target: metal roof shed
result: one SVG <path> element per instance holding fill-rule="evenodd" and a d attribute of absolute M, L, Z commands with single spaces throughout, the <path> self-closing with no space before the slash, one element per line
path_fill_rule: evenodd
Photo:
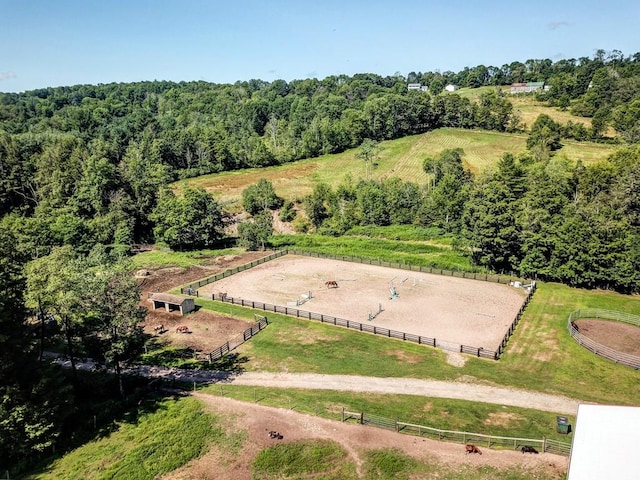
<path fill-rule="evenodd" d="M 637 452 L 638 448 L 637 436 L 640 429 L 640 407 L 593 405 L 579 404 L 568 474 L 568 480 L 593 480 L 597 479 L 638 480 L 640 473 L 640 456 Z"/>
<path fill-rule="evenodd" d="M 149 300 L 152 302 L 154 310 L 159 308 L 163 308 L 168 312 L 179 310 L 182 316 L 183 315 L 196 309 L 193 299 L 165 293 L 155 293 L 150 296 Z"/>

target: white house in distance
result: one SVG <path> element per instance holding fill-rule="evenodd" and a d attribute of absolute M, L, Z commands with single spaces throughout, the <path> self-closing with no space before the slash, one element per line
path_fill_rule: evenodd
<path fill-rule="evenodd" d="M 425 92 L 428 91 L 428 86 L 424 85 L 422 85 L 419 83 L 409 83 L 408 85 L 408 89 L 409 91 L 414 90 L 421 91 Z"/>
<path fill-rule="evenodd" d="M 445 86 L 445 90 L 448 92 L 453 92 L 457 90 L 458 90 L 458 86 L 451 84 L 449 84 Z"/>
<path fill-rule="evenodd" d="M 510 94 L 529 93 L 533 93 L 541 90 L 548 91 L 550 86 L 545 85 L 545 82 L 527 82 L 525 83 L 513 83 L 510 88 Z"/>
<path fill-rule="evenodd" d="M 567 480 L 598 480 L 602 479 L 621 480 L 636 480 L 640 478 L 640 456 L 638 452 L 638 432 L 640 432 L 640 407 L 593 405 L 580 404 L 578 409 Z"/>

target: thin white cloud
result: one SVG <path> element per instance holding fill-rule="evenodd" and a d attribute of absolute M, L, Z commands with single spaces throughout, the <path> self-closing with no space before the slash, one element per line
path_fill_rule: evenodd
<path fill-rule="evenodd" d="M 0 81 L 8 79 L 14 78 L 17 76 L 12 72 L 0 72 Z"/>
<path fill-rule="evenodd" d="M 569 23 L 565 21 L 551 21 L 547 23 L 547 27 L 551 30 L 555 30 L 564 27 L 568 27 Z"/>

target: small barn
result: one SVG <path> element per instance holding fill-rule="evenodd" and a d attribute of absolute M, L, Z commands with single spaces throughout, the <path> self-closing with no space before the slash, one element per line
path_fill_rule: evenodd
<path fill-rule="evenodd" d="M 164 308 L 167 312 L 178 311 L 183 315 L 195 310 L 195 304 L 193 299 L 176 295 L 164 293 L 152 293 L 149 299 L 153 306 L 153 309 Z"/>
<path fill-rule="evenodd" d="M 635 407 L 608 405 L 595 405 L 579 404 L 567 480 L 613 479 L 618 480 L 635 480 L 639 478 L 640 466 L 640 457 L 637 453 L 637 436 L 640 429 L 640 407 Z"/>

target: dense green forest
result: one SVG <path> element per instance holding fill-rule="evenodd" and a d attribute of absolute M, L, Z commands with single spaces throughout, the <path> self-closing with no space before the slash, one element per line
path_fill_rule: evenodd
<path fill-rule="evenodd" d="M 536 94 L 538 99 L 591 120 L 591 127 L 570 123 L 563 125 L 542 114 L 528 130 L 527 151 L 497 159 L 495 169 L 475 175 L 465 168 L 463 150 L 447 150 L 422 162 L 431 181 L 424 185 L 389 178 L 381 180 L 344 180 L 337 190 L 321 183 L 296 205 L 278 198 L 269 182 L 261 182 L 243 195 L 244 210 L 254 217 L 239 226 L 240 240 L 254 249 L 266 245 L 272 229 L 267 209 L 279 209 L 282 221 L 293 221 L 300 232 L 313 231 L 328 235 L 344 235 L 358 225 L 416 225 L 434 227 L 455 238 L 453 245 L 480 267 L 582 286 L 637 292 L 640 288 L 640 187 L 640 54 L 626 57 L 620 52 L 598 51 L 594 58 L 516 62 L 500 67 L 479 66 L 456 73 L 427 72 L 383 77 L 373 74 L 271 82 L 256 80 L 223 85 L 200 82 L 150 82 L 46 88 L 17 94 L 0 93 L 0 446 L 0 469 L 47 451 L 71 429 L 79 398 L 90 396 L 74 371 L 70 378 L 38 362 L 39 345 L 34 340 L 53 318 L 70 357 L 77 347 L 115 367 L 140 353 L 139 315 L 122 317 L 121 310 L 136 311 L 136 290 L 126 275 L 128 267 L 123 257 L 135 243 L 160 241 L 176 249 L 211 247 L 221 240 L 230 216 L 219 202 L 204 190 L 186 189 L 178 195 L 167 188 L 171 182 L 204 174 L 274 165 L 357 147 L 357 160 L 374 169 L 380 142 L 446 127 L 523 133 L 523 127 L 505 91 L 493 88 L 472 99 L 442 90 L 450 82 L 462 87 L 501 86 L 524 81 L 544 81 L 551 88 Z M 610 160 L 596 164 L 577 164 L 555 154 L 565 139 L 616 142 L 621 148 Z M 428 86 L 428 91 L 408 90 L 407 85 L 416 81 Z M 29 315 L 40 320 L 37 331 L 24 322 Z M 114 389 L 125 397 L 121 382 Z"/>

